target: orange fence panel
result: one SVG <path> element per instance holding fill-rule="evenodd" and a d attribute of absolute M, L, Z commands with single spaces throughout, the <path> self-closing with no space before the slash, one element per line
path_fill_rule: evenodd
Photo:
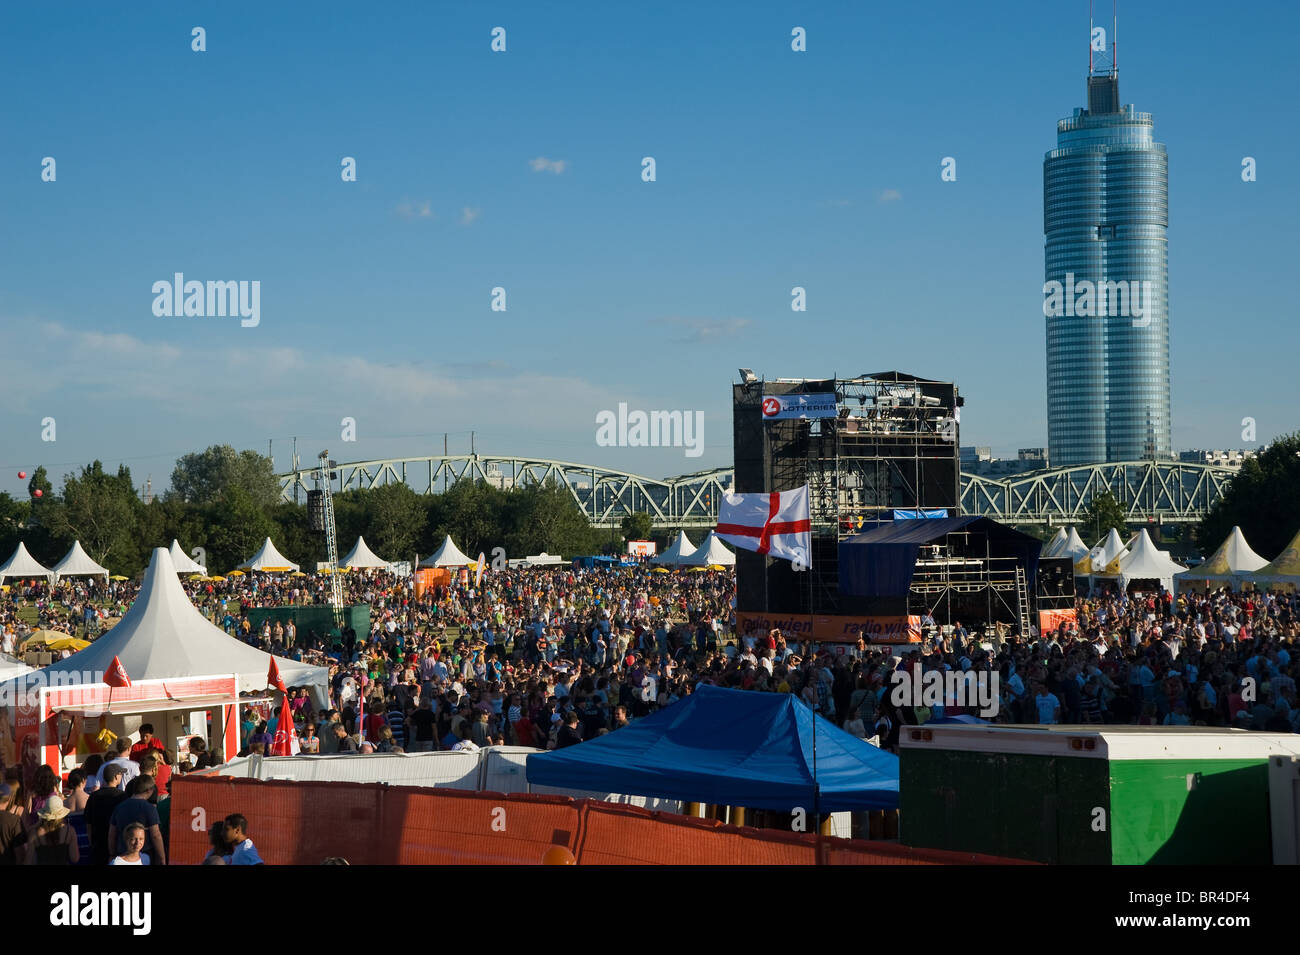
<path fill-rule="evenodd" d="M 190 774 L 173 779 L 170 839 L 171 861 L 177 864 L 199 864 L 209 849 L 208 828 L 232 812 L 244 815 L 259 853 L 268 864 L 315 865 L 334 855 L 357 865 L 539 864 L 550 847 L 565 846 L 580 864 L 719 865 L 863 865 L 1001 864 L 1018 862 L 993 857 L 744 827 L 619 804 L 546 795 L 490 793 L 369 783 L 266 780 Z"/>

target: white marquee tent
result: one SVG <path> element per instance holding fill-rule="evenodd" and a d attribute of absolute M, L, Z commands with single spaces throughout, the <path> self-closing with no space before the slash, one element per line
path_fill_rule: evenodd
<path fill-rule="evenodd" d="M 1207 586 L 1213 584 L 1219 586 L 1227 584 L 1234 590 L 1239 590 L 1242 582 L 1253 572 L 1264 567 L 1269 563 L 1251 549 L 1239 527 L 1234 526 L 1228 536 L 1215 552 L 1203 564 L 1175 575 L 1175 588 L 1188 587 L 1204 582 Z"/>
<path fill-rule="evenodd" d="M 107 582 L 109 571 L 91 558 L 84 550 L 78 540 L 74 544 L 66 556 L 52 568 L 53 573 L 56 581 L 62 577 L 79 576 L 103 576 Z"/>
<path fill-rule="evenodd" d="M 167 551 L 156 547 L 138 596 L 119 623 L 87 647 L 41 670 L 46 677 L 60 671 L 67 677 L 56 685 L 73 685 L 111 670 L 112 659 L 117 656 L 132 682 L 236 673 L 242 689 L 260 689 L 266 686 L 270 655 L 234 638 L 210 622 L 196 609 L 181 587 Z M 309 686 L 325 700 L 329 670 L 276 656 L 277 663 L 286 687 Z"/>
<path fill-rule="evenodd" d="M 681 564 L 697 550 L 682 530 L 679 533 L 670 546 L 665 549 L 663 553 L 654 558 L 650 562 L 655 565 L 662 566 L 669 566 Z"/>
<path fill-rule="evenodd" d="M 1112 566 L 1117 560 L 1121 560 L 1127 553 L 1124 543 L 1116 530 L 1112 528 L 1107 536 L 1089 551 L 1087 555 L 1087 565 L 1081 569 L 1076 563 L 1076 573 L 1098 576 L 1105 575 L 1114 576 Z"/>
<path fill-rule="evenodd" d="M 23 542 L 19 542 L 18 546 L 10 557 L 0 568 L 0 584 L 7 578 L 11 577 L 22 578 L 35 578 L 44 577 L 50 580 L 53 576 L 52 572 L 31 557 Z"/>
<path fill-rule="evenodd" d="M 434 553 L 420 562 L 419 566 L 423 568 L 450 567 L 463 567 L 476 562 L 475 560 L 462 553 L 448 534 L 442 543 Z"/>
<path fill-rule="evenodd" d="M 1079 531 L 1072 527 L 1066 531 L 1065 543 L 1061 544 L 1061 551 L 1051 556 L 1056 557 L 1070 557 L 1071 560 L 1078 561 L 1088 556 L 1088 546 L 1079 535 Z"/>
<path fill-rule="evenodd" d="M 178 541 L 174 539 L 169 549 L 169 555 L 177 573 L 193 574 L 191 573 L 206 574 L 206 568 L 195 561 L 184 551 Z"/>
<path fill-rule="evenodd" d="M 1048 558 L 1061 556 L 1058 552 L 1064 545 L 1067 537 L 1065 528 L 1060 528 L 1049 542 L 1043 546 L 1040 553 L 1040 557 Z"/>
<path fill-rule="evenodd" d="M 1297 534 L 1277 558 L 1258 570 L 1244 576 L 1245 581 L 1252 583 L 1256 588 L 1266 588 L 1272 586 L 1285 585 L 1300 588 L 1300 533 Z"/>
<path fill-rule="evenodd" d="M 734 566 L 736 561 L 735 554 L 725 546 L 712 530 L 697 550 L 681 561 L 682 566 L 700 567 L 713 565 Z"/>
<path fill-rule="evenodd" d="M 1126 589 L 1130 581 L 1151 579 L 1159 581 L 1166 590 L 1172 591 L 1174 575 L 1187 569 L 1170 558 L 1168 552 L 1159 550 L 1149 536 L 1145 528 L 1140 531 L 1132 548 L 1120 561 L 1118 580 L 1121 590 Z"/>
<path fill-rule="evenodd" d="M 0 653 L 0 684 L 34 671 L 34 668 L 27 665 L 17 658 L 4 653 Z"/>
<path fill-rule="evenodd" d="M 390 562 L 384 560 L 373 553 L 365 542 L 363 537 L 359 536 L 352 550 L 341 562 L 341 566 L 355 569 L 386 568 L 390 566 Z"/>
<path fill-rule="evenodd" d="M 280 554 L 268 536 L 257 554 L 244 563 L 239 565 L 239 569 L 246 570 L 272 572 L 299 571 L 299 565 L 291 562 Z"/>

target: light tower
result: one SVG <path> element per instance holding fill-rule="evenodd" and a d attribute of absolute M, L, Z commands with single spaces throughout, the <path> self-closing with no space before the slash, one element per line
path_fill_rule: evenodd
<path fill-rule="evenodd" d="M 331 606 L 336 625 L 342 631 L 344 616 L 342 589 L 339 577 L 337 538 L 335 518 L 332 502 L 332 494 L 330 482 L 331 470 L 337 463 L 328 458 L 328 450 L 319 453 L 319 464 L 315 477 L 317 488 L 322 491 L 323 527 L 326 536 L 328 565 L 330 574 Z"/>

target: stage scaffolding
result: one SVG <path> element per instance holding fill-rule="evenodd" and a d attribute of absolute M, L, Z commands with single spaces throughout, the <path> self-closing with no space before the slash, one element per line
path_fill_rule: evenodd
<path fill-rule="evenodd" d="M 895 510 L 944 509 L 948 516 L 958 516 L 960 503 L 959 408 L 962 403 L 954 384 L 917 378 L 900 372 L 886 372 L 846 379 L 810 380 L 779 379 L 762 383 L 763 394 L 836 392 L 838 416 L 834 419 L 763 421 L 765 490 L 784 490 L 808 483 L 813 541 L 812 568 L 799 578 L 799 610 L 815 613 L 841 613 L 838 595 L 838 542 L 893 518 Z"/>

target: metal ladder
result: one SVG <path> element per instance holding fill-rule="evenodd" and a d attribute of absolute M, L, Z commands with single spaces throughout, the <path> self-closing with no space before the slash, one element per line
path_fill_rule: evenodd
<path fill-rule="evenodd" d="M 1027 641 L 1030 637 L 1030 625 L 1029 602 L 1026 579 L 1023 566 L 1017 563 L 1016 570 L 1016 584 L 1019 626 L 1021 639 Z"/>

